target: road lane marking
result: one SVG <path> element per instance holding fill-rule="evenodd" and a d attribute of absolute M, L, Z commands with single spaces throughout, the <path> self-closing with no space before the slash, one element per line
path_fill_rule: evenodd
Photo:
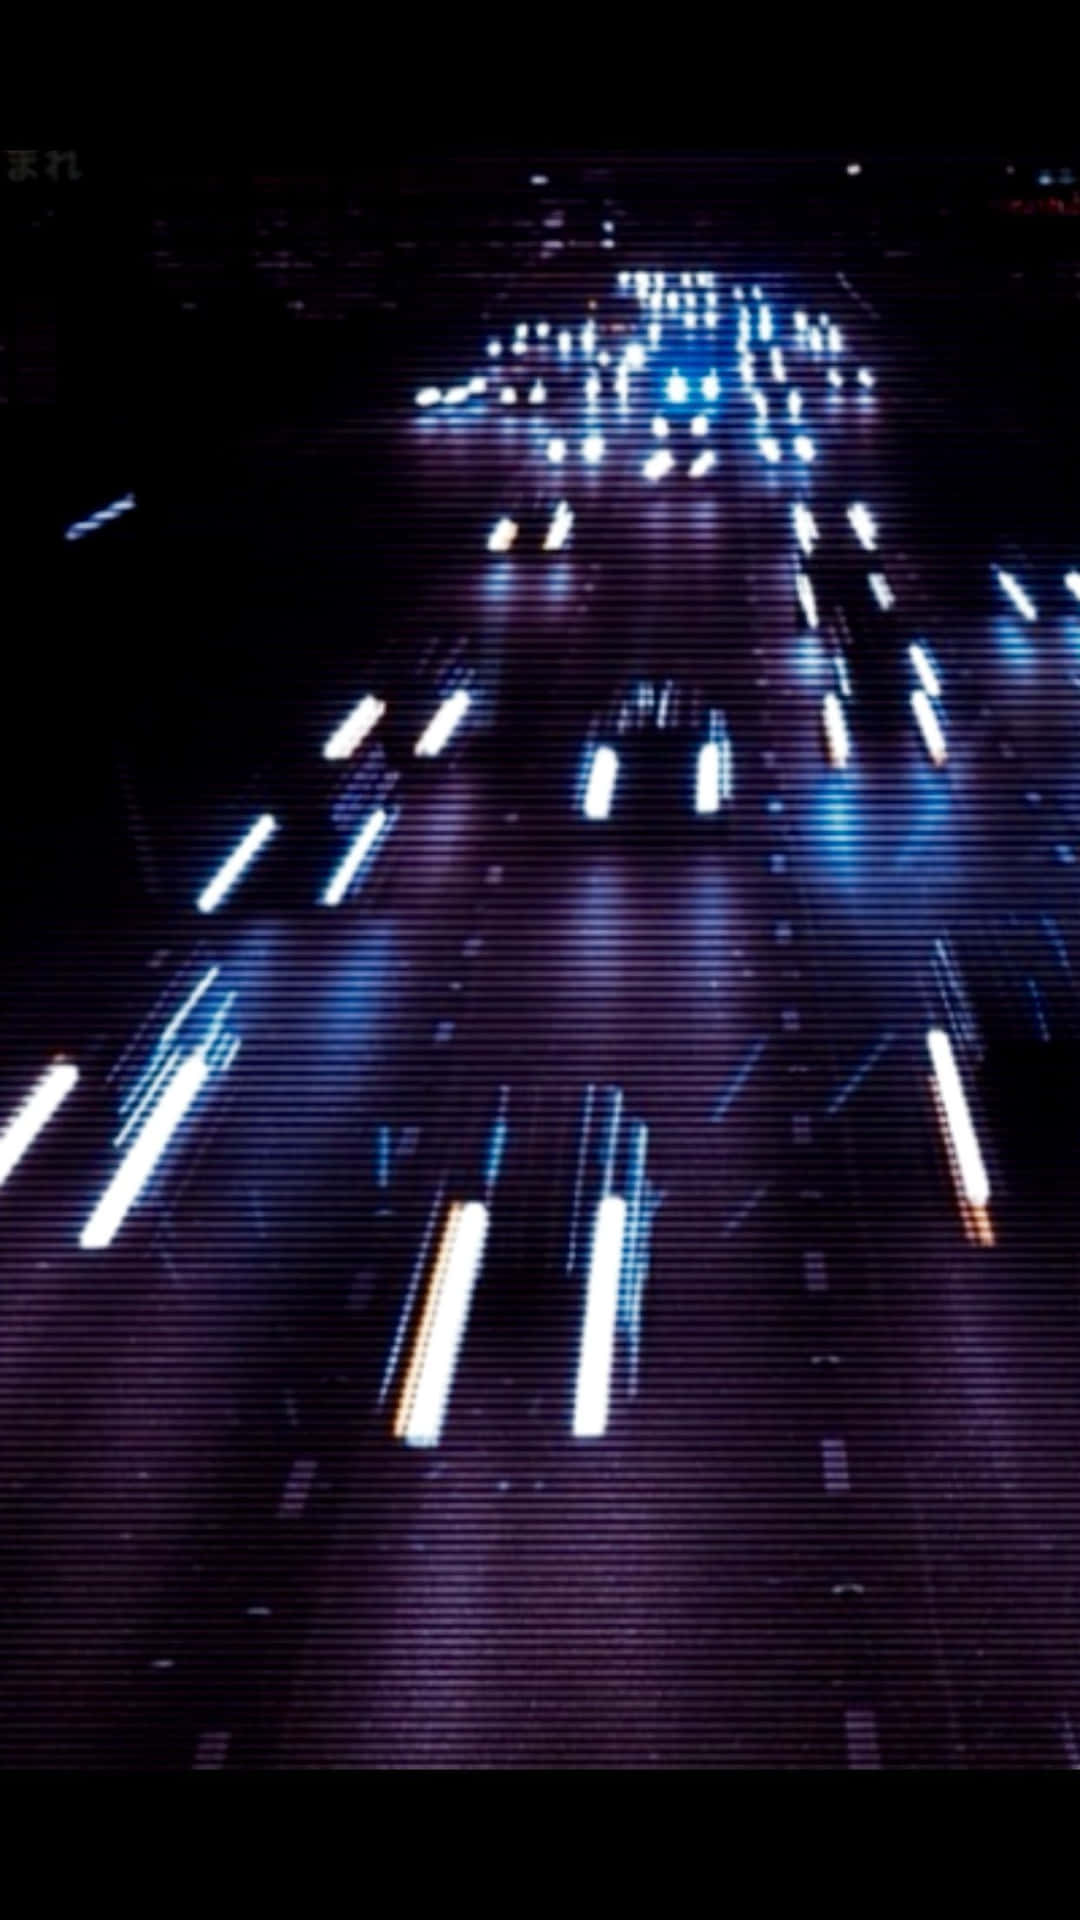
<path fill-rule="evenodd" d="M 845 1495 L 851 1492 L 851 1485 L 846 1443 L 842 1438 L 830 1437 L 821 1440 L 822 1463 L 825 1492 L 830 1496 Z"/>
<path fill-rule="evenodd" d="M 845 1738 L 849 1768 L 856 1770 L 879 1770 L 882 1766 L 878 1735 L 876 1715 L 871 1708 L 848 1708 L 845 1713 Z"/>
<path fill-rule="evenodd" d="M 826 1110 L 826 1117 L 831 1119 L 839 1112 L 873 1069 L 889 1050 L 896 1039 L 893 1030 L 887 1030 L 874 1044 L 830 1102 Z"/>
<path fill-rule="evenodd" d="M 193 1770 L 212 1770 L 220 1768 L 224 1765 L 231 1740 L 231 1734 L 227 1731 L 216 1730 L 203 1733 L 198 1739 L 192 1764 Z"/>
<path fill-rule="evenodd" d="M 768 1044 L 768 1035 L 763 1035 L 755 1039 L 734 1075 L 717 1101 L 710 1118 L 713 1123 L 723 1119 L 749 1079 Z"/>
<path fill-rule="evenodd" d="M 297 1518 L 302 1514 L 317 1474 L 318 1464 L 314 1458 L 298 1458 L 292 1465 L 279 1503 L 277 1519 Z"/>
<path fill-rule="evenodd" d="M 823 1293 L 829 1290 L 826 1272 L 826 1262 L 824 1252 L 817 1250 L 804 1252 L 804 1274 L 807 1291 L 811 1293 Z"/>

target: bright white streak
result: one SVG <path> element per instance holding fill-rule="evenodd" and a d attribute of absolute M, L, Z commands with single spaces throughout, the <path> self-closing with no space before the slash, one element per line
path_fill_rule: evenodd
<path fill-rule="evenodd" d="M 694 460 L 688 469 L 690 477 L 702 477 L 716 465 L 716 455 L 712 449 L 704 449 Z"/>
<path fill-rule="evenodd" d="M 847 724 L 843 708 L 835 692 L 828 691 L 822 700 L 821 716 L 824 727 L 824 741 L 830 766 L 847 766 L 847 759 L 851 753 L 851 742 L 847 736 Z"/>
<path fill-rule="evenodd" d="M 418 391 L 415 397 L 415 404 L 419 407 L 424 408 L 438 404 L 442 397 L 441 391 L 438 387 L 428 386 Z"/>
<path fill-rule="evenodd" d="M 914 689 L 911 695 L 911 706 L 929 757 L 934 765 L 940 767 L 947 762 L 947 746 L 936 714 L 924 687 Z"/>
<path fill-rule="evenodd" d="M 384 808 L 377 806 L 369 816 L 335 870 L 322 895 L 322 904 L 329 907 L 336 907 L 344 897 L 363 861 L 386 826 L 388 817 Z"/>
<path fill-rule="evenodd" d="M 566 457 L 566 441 L 557 437 L 549 441 L 547 448 L 547 459 L 554 464 L 560 464 Z"/>
<path fill-rule="evenodd" d="M 966 1199 L 972 1207 L 986 1207 L 990 1197 L 990 1185 L 948 1035 L 943 1029 L 933 1028 L 927 1032 L 927 1043 Z"/>
<path fill-rule="evenodd" d="M 706 741 L 698 751 L 696 768 L 695 811 L 699 814 L 714 814 L 719 810 L 720 790 L 720 747 L 717 741 Z"/>
<path fill-rule="evenodd" d="M 1026 619 L 1033 622 L 1037 619 L 1037 609 L 1013 574 L 999 568 L 996 572 L 1000 584 L 1012 602 Z"/>
<path fill-rule="evenodd" d="M 812 583 L 808 575 L 800 570 L 796 577 L 796 593 L 810 629 L 818 629 L 818 611 Z"/>
<path fill-rule="evenodd" d="M 565 543 L 573 526 L 574 514 L 568 503 L 564 500 L 558 503 L 543 541 L 543 550 L 548 551 L 561 549 Z"/>
<path fill-rule="evenodd" d="M 701 438 L 706 436 L 708 432 L 708 417 L 702 413 L 693 417 L 690 424 L 690 432 L 693 437 Z"/>
<path fill-rule="evenodd" d="M 909 654 L 921 684 L 931 699 L 940 698 L 941 689 L 935 669 L 928 655 L 919 643 L 912 643 L 909 648 Z"/>
<path fill-rule="evenodd" d="M 603 459 L 605 448 L 605 444 L 602 436 L 598 434 L 589 434 L 582 443 L 582 455 L 587 464 L 598 465 Z"/>
<path fill-rule="evenodd" d="M 328 761 L 349 759 L 372 731 L 386 712 L 385 702 L 371 694 L 367 694 L 336 728 L 324 745 L 323 756 Z"/>
<path fill-rule="evenodd" d="M 80 1071 L 73 1063 L 58 1059 L 50 1063 L 29 1093 L 12 1115 L 0 1135 L 0 1187 L 4 1183 L 78 1081 Z"/>
<path fill-rule="evenodd" d="M 669 423 L 663 415 L 658 414 L 653 417 L 651 425 L 653 436 L 659 439 L 665 439 L 669 437 Z"/>
<path fill-rule="evenodd" d="M 877 530 L 875 521 L 867 508 L 862 503 L 854 503 L 849 507 L 847 517 L 861 545 L 868 551 L 873 551 L 876 547 Z"/>
<path fill-rule="evenodd" d="M 819 536 L 817 525 L 810 510 L 801 502 L 795 502 L 793 509 L 793 516 L 797 541 L 803 553 L 809 557 Z"/>
<path fill-rule="evenodd" d="M 765 436 L 759 443 L 760 450 L 767 461 L 771 464 L 779 463 L 782 457 L 782 452 L 778 441 L 772 436 Z"/>
<path fill-rule="evenodd" d="M 1065 575 L 1064 583 L 1068 590 L 1080 601 L 1080 571 L 1072 570 Z"/>
<path fill-rule="evenodd" d="M 443 749 L 462 720 L 470 705 L 470 694 L 465 688 L 459 688 L 442 702 L 414 746 L 414 754 L 418 757 L 434 757 Z"/>
<path fill-rule="evenodd" d="M 831 765 L 841 769 L 848 764 L 850 749 L 849 736 L 841 702 L 835 692 L 830 690 L 825 694 L 823 704 L 823 721 L 828 755 Z"/>
<path fill-rule="evenodd" d="M 619 1279 L 626 1214 L 625 1200 L 619 1195 L 606 1195 L 598 1207 L 593 1236 L 584 1320 L 580 1349 L 573 1424 L 574 1438 L 599 1438 L 605 1433 L 608 1421 L 611 1372 L 618 1303 Z"/>
<path fill-rule="evenodd" d="M 875 572 L 868 576 L 869 584 L 872 592 L 880 608 L 884 611 L 888 611 L 895 603 L 895 598 L 886 576 L 882 573 Z"/>
<path fill-rule="evenodd" d="M 202 1051 L 196 1051 L 186 1058 L 150 1114 L 80 1234 L 80 1245 L 84 1250 L 100 1249 L 108 1246 L 152 1175 L 172 1137 L 201 1090 L 208 1076 L 209 1069 Z"/>
<path fill-rule="evenodd" d="M 475 1286 L 482 1262 L 489 1224 L 488 1210 L 481 1201 L 453 1202 L 445 1225 L 394 1422 L 394 1436 L 413 1446 L 435 1446 L 439 1441 Z"/>
<path fill-rule="evenodd" d="M 584 816 L 593 820 L 603 820 L 609 817 L 618 768 L 618 758 L 611 746 L 601 745 L 594 752 L 583 805 Z"/>
<path fill-rule="evenodd" d="M 649 456 L 643 465 L 642 472 L 644 476 L 651 481 L 659 480 L 672 470 L 674 463 L 673 456 L 667 448 L 661 448 Z"/>
<path fill-rule="evenodd" d="M 227 896 L 242 875 L 277 829 L 277 823 L 273 815 L 265 813 L 256 819 L 243 838 L 199 895 L 196 903 L 199 911 L 205 914 L 213 912 Z"/>
<path fill-rule="evenodd" d="M 519 531 L 517 523 L 510 516 L 503 516 L 498 520 L 487 541 L 488 550 L 492 552 L 505 552 L 513 545 Z"/>
<path fill-rule="evenodd" d="M 795 422 L 800 418 L 802 410 L 802 394 L 795 388 L 788 393 L 788 410 L 790 418 Z"/>

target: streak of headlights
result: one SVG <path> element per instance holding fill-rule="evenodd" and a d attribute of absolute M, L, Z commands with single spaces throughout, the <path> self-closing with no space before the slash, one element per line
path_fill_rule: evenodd
<path fill-rule="evenodd" d="M 232 852 L 200 893 L 196 904 L 201 913 L 210 914 L 223 902 L 272 836 L 277 830 L 277 823 L 273 815 L 265 813 L 258 817 Z"/>
<path fill-rule="evenodd" d="M 475 1287 L 482 1264 L 489 1226 L 488 1209 L 481 1201 L 454 1201 L 448 1209 L 393 1423 L 394 1436 L 410 1446 L 436 1446 L 441 1438 L 451 1388 Z"/>
<path fill-rule="evenodd" d="M 947 746 L 936 713 L 924 688 L 920 686 L 912 691 L 911 698 L 911 707 L 929 758 L 936 767 L 945 766 L 947 759 Z"/>
<path fill-rule="evenodd" d="M 609 817 L 618 771 L 618 758 L 611 746 L 600 745 L 594 752 L 582 807 L 586 818 L 593 820 L 605 820 Z"/>
<path fill-rule="evenodd" d="M 336 728 L 324 745 L 323 756 L 328 761 L 348 760 L 370 734 L 386 712 L 385 702 L 373 695 L 367 694 Z"/>
<path fill-rule="evenodd" d="M 850 740 L 846 720 L 841 702 L 836 694 L 830 690 L 824 695 L 822 717 L 828 760 L 833 767 L 841 769 L 847 766 L 850 756 Z"/>
<path fill-rule="evenodd" d="M 463 719 L 471 704 L 470 694 L 465 688 L 459 688 L 442 702 L 414 745 L 414 756 L 424 758 L 435 757 L 442 751 Z"/>
<path fill-rule="evenodd" d="M 337 866 L 321 897 L 321 903 L 328 907 L 335 907 L 341 903 L 361 868 L 388 825 L 389 816 L 382 806 L 375 808 L 366 820 Z"/>
<path fill-rule="evenodd" d="M 619 1293 L 619 1283 L 627 1205 L 621 1195 L 609 1194 L 602 1199 L 597 1210 L 592 1242 L 585 1311 L 580 1348 L 573 1421 L 574 1438 L 600 1438 L 605 1433 L 608 1421 L 611 1375 Z"/>
<path fill-rule="evenodd" d="M 1038 617 L 1036 607 L 1015 577 L 1009 572 L 1000 568 L 994 568 L 996 576 L 1002 588 L 1012 603 L 1029 622 L 1034 622 Z"/>
<path fill-rule="evenodd" d="M 990 1184 L 949 1037 L 943 1029 L 933 1028 L 927 1032 L 927 1044 L 932 1065 L 931 1088 L 965 1228 L 969 1236 L 982 1244 L 993 1244 L 993 1233 L 987 1210 L 990 1197 Z"/>
<path fill-rule="evenodd" d="M 3 1185 L 79 1080 L 78 1066 L 58 1056 L 46 1068 L 33 1087 L 8 1120 L 0 1136 L 0 1187 Z"/>
<path fill-rule="evenodd" d="M 173 1136 L 205 1085 L 210 1069 L 201 1049 L 185 1057 L 150 1113 L 80 1234 L 80 1246 L 87 1251 L 108 1247 L 150 1179 Z"/>

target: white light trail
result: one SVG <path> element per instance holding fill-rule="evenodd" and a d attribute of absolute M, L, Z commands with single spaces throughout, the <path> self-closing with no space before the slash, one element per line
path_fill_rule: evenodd
<path fill-rule="evenodd" d="M 549 441 L 547 447 L 547 459 L 553 464 L 558 464 L 564 461 L 566 456 L 566 442 L 562 438 L 556 437 Z"/>
<path fill-rule="evenodd" d="M 506 552 L 514 543 L 519 532 L 518 524 L 510 516 L 503 516 L 497 522 L 488 538 L 487 545 L 489 551 L 499 553 Z"/>
<path fill-rule="evenodd" d="M 52 1061 L 11 1116 L 0 1134 L 0 1187 L 3 1185 L 78 1081 L 80 1072 L 75 1064 L 60 1057 Z"/>
<path fill-rule="evenodd" d="M 559 334 L 557 343 L 560 354 L 567 354 L 571 352 L 572 348 L 572 336 L 568 330 L 562 329 Z"/>
<path fill-rule="evenodd" d="M 840 329 L 833 323 L 829 328 L 828 335 L 828 344 L 830 352 L 837 353 L 843 351 L 843 339 Z"/>
<path fill-rule="evenodd" d="M 599 1438 L 606 1432 L 609 1414 L 610 1384 L 617 1316 L 621 1259 L 626 1217 L 625 1201 L 618 1195 L 606 1195 L 598 1207 L 594 1229 L 578 1370 L 573 1421 L 574 1438 Z"/>
<path fill-rule="evenodd" d="M 931 699 L 939 699 L 941 694 L 941 686 L 934 666 L 928 654 L 920 643 L 912 643 L 909 648 L 909 656 L 922 686 Z"/>
<path fill-rule="evenodd" d="M 64 537 L 67 542 L 76 541 L 135 508 L 136 502 L 134 493 L 129 493 L 84 519 L 71 524 L 65 531 Z"/>
<path fill-rule="evenodd" d="M 828 371 L 827 378 L 828 384 L 833 388 L 838 390 L 843 388 L 844 383 L 842 375 L 837 368 L 832 368 Z"/>
<path fill-rule="evenodd" d="M 618 770 L 618 758 L 611 746 L 601 745 L 594 752 L 584 799 L 583 810 L 586 817 L 592 820 L 603 820 L 609 817 Z"/>
<path fill-rule="evenodd" d="M 277 829 L 277 823 L 273 815 L 265 813 L 258 817 L 216 873 L 199 894 L 196 905 L 201 913 L 210 914 L 222 903 Z"/>
<path fill-rule="evenodd" d="M 936 713 L 924 688 L 920 686 L 911 693 L 911 705 L 927 754 L 934 766 L 941 767 L 947 763 L 947 746 Z"/>
<path fill-rule="evenodd" d="M 873 374 L 869 369 L 861 368 L 857 375 L 857 380 L 860 385 L 867 389 L 871 389 L 875 384 L 875 379 Z"/>
<path fill-rule="evenodd" d="M 702 397 L 708 401 L 714 402 L 719 398 L 721 390 L 721 383 L 715 372 L 711 371 L 704 378 L 702 382 Z"/>
<path fill-rule="evenodd" d="M 754 387 L 750 396 L 760 421 L 764 422 L 768 416 L 768 400 L 764 392 Z"/>
<path fill-rule="evenodd" d="M 392 1427 L 396 1438 L 412 1446 L 435 1446 L 439 1442 L 477 1278 L 481 1268 L 489 1224 L 488 1210 L 481 1201 L 453 1202 L 449 1208 Z"/>
<path fill-rule="evenodd" d="M 1072 570 L 1063 577 L 1066 588 L 1080 601 L 1080 571 Z"/>
<path fill-rule="evenodd" d="M 632 342 L 627 347 L 625 355 L 625 363 L 631 371 L 638 371 L 644 368 L 646 361 L 645 349 L 640 342 Z"/>
<path fill-rule="evenodd" d="M 887 612 L 895 603 L 895 597 L 886 576 L 882 573 L 875 572 L 868 575 L 868 582 L 875 599 L 882 610 Z"/>
<path fill-rule="evenodd" d="M 146 1120 L 80 1234 L 80 1246 L 85 1250 L 98 1250 L 109 1245 L 150 1179 L 172 1138 L 200 1092 L 208 1076 L 209 1069 L 202 1051 L 195 1051 L 184 1060 Z"/>
<path fill-rule="evenodd" d="M 786 382 L 786 371 L 781 348 L 777 346 L 772 348 L 770 355 L 770 365 L 774 381 L 781 383 Z"/>
<path fill-rule="evenodd" d="M 654 437 L 658 439 L 665 439 L 669 438 L 670 428 L 667 420 L 662 414 L 658 414 L 653 417 L 651 425 L 651 430 Z"/>
<path fill-rule="evenodd" d="M 816 450 L 812 440 L 808 435 L 800 434 L 795 436 L 793 443 L 795 453 L 802 460 L 807 463 L 814 461 Z"/>
<path fill-rule="evenodd" d="M 414 755 L 418 757 L 435 757 L 441 752 L 463 719 L 471 703 L 469 691 L 460 687 L 442 702 L 414 746 Z"/>
<path fill-rule="evenodd" d="M 322 895 L 322 905 L 334 908 L 341 903 L 361 866 L 388 824 L 388 816 L 385 809 L 379 806 L 371 813 L 336 868 Z"/>
<path fill-rule="evenodd" d="M 782 452 L 779 442 L 772 436 L 766 436 L 759 441 L 759 448 L 764 458 L 771 464 L 778 464 L 782 458 Z"/>
<path fill-rule="evenodd" d="M 598 465 L 603 460 L 605 449 L 605 443 L 603 437 L 598 434 L 589 434 L 582 443 L 582 455 L 587 464 Z"/>
<path fill-rule="evenodd" d="M 489 357 L 495 358 L 501 356 L 502 350 L 501 340 L 492 337 L 487 344 L 487 352 Z"/>
<path fill-rule="evenodd" d="M 689 384 L 686 378 L 676 370 L 670 375 L 666 385 L 667 398 L 673 403 L 680 404 L 686 401 L 689 396 Z"/>
<path fill-rule="evenodd" d="M 714 468 L 716 461 L 716 453 L 711 449 L 705 449 L 695 457 L 688 470 L 690 477 L 696 478 L 702 477 Z"/>
<path fill-rule="evenodd" d="M 877 529 L 875 521 L 867 508 L 862 503 L 854 503 L 848 509 L 847 518 L 861 545 L 868 551 L 875 551 L 877 539 Z"/>
<path fill-rule="evenodd" d="M 808 316 L 804 311 L 800 310 L 794 314 L 794 324 L 797 332 L 801 333 L 806 331 L 808 324 Z"/>
<path fill-rule="evenodd" d="M 546 321 L 536 322 L 535 331 L 537 338 L 542 339 L 546 339 L 550 333 L 550 323 Z"/>
<path fill-rule="evenodd" d="M 585 388 L 587 401 L 594 405 L 600 394 L 601 384 L 599 374 L 594 371 L 588 375 Z"/>
<path fill-rule="evenodd" d="M 771 341 L 773 330 L 771 311 L 768 306 L 763 305 L 759 311 L 759 325 L 758 329 L 759 339 L 764 342 Z"/>
<path fill-rule="evenodd" d="M 720 796 L 720 744 L 710 739 L 699 748 L 696 765 L 695 800 L 695 810 L 697 814 L 714 814 L 719 810 Z"/>
<path fill-rule="evenodd" d="M 818 626 L 818 613 L 815 593 L 809 576 L 800 569 L 796 575 L 796 593 L 809 627 L 816 630 Z"/>
<path fill-rule="evenodd" d="M 329 762 L 349 759 L 372 731 L 386 712 L 385 702 L 371 694 L 366 694 L 333 732 L 324 745 L 323 756 Z"/>
<path fill-rule="evenodd" d="M 841 769 L 847 765 L 850 757 L 850 741 L 842 705 L 837 695 L 831 690 L 824 695 L 822 714 L 828 758 L 832 766 Z"/>
<path fill-rule="evenodd" d="M 547 397 L 546 389 L 543 382 L 538 379 L 534 383 L 528 394 L 528 404 L 543 404 Z"/>
<path fill-rule="evenodd" d="M 1033 622 L 1037 619 L 1037 609 L 1020 584 L 1012 574 L 1000 568 L 995 568 L 996 574 L 1001 586 L 1011 601 L 1028 621 Z"/>
<path fill-rule="evenodd" d="M 792 389 L 788 395 L 788 413 L 792 421 L 798 421 L 802 412 L 802 395 L 797 389 Z"/>
<path fill-rule="evenodd" d="M 545 551 L 559 550 L 565 545 L 573 525 L 574 517 L 573 512 L 566 500 L 561 500 L 557 505 L 544 538 L 543 547 Z"/>
<path fill-rule="evenodd" d="M 511 386 L 504 386 L 500 392 L 500 402 L 504 405 L 511 405 L 516 404 L 517 398 L 517 392 L 515 388 Z"/>
<path fill-rule="evenodd" d="M 425 408 L 438 404 L 442 398 L 442 392 L 438 387 L 428 386 L 419 390 L 415 397 L 415 403 L 418 407 Z"/>
<path fill-rule="evenodd" d="M 985 1208 L 990 1198 L 990 1185 L 949 1038 L 944 1029 L 932 1028 L 927 1032 L 927 1044 L 961 1183 L 963 1197 L 973 1208 Z"/>
<path fill-rule="evenodd" d="M 693 437 L 701 438 L 707 436 L 709 423 L 706 414 L 698 414 L 693 417 L 690 424 L 690 432 Z"/>
<path fill-rule="evenodd" d="M 813 515 L 803 502 L 796 502 L 793 507 L 793 518 L 797 541 L 803 554 L 809 558 L 820 535 Z"/>
<path fill-rule="evenodd" d="M 666 476 L 674 466 L 674 458 L 668 449 L 662 447 L 649 456 L 644 463 L 642 469 L 643 476 L 651 481 L 656 481 Z"/>
<path fill-rule="evenodd" d="M 447 390 L 443 396 L 443 404 L 450 406 L 461 405 L 470 395 L 470 386 L 465 384 L 458 384 Z"/>

